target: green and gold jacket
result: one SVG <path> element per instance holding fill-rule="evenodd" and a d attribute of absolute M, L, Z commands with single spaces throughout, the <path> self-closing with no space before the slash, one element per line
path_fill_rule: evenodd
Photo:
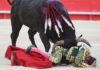
<path fill-rule="evenodd" d="M 88 66 L 85 62 L 84 64 L 84 59 L 89 56 L 90 56 L 90 50 L 87 46 L 83 44 L 83 45 L 78 46 L 74 46 L 72 47 L 68 50 L 63 48 L 64 47 L 59 46 L 55 47 L 55 48 L 51 54 L 51 58 L 52 62 L 56 64 L 60 64 L 62 57 L 63 56 L 67 57 L 66 58 L 66 60 L 67 60 L 73 64 L 74 66 L 79 67 L 87 67 Z"/>

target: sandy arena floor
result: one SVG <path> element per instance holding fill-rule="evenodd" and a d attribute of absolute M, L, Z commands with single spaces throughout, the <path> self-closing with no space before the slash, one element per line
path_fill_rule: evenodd
<path fill-rule="evenodd" d="M 92 47 L 92 55 L 94 55 L 97 59 L 97 67 L 95 68 L 77 68 L 70 66 L 59 66 L 46 69 L 42 69 L 45 70 L 62 70 L 60 69 L 67 70 L 73 70 L 71 69 L 78 70 L 100 70 L 100 51 L 99 53 L 100 49 L 100 21 L 73 21 L 74 24 L 76 29 L 76 35 L 79 36 L 81 34 L 83 34 L 84 39 L 85 38 L 91 43 Z M 31 68 L 27 67 L 17 66 L 12 66 L 10 65 L 10 61 L 4 57 L 5 53 L 6 50 L 9 45 L 11 45 L 10 35 L 11 31 L 11 26 L 9 18 L 7 21 L 6 19 L 2 20 L 0 18 L 0 30 L 1 28 L 0 33 L 0 70 L 41 70 L 39 69 Z M 17 46 L 20 46 L 22 48 L 27 48 L 27 46 L 31 45 L 31 44 L 28 37 L 28 32 L 27 34 L 28 28 L 25 26 L 24 25 L 20 32 L 17 42 Z M 40 39 L 38 35 L 38 32 L 35 36 L 37 44 L 40 49 L 44 50 L 43 44 L 42 44 Z"/>

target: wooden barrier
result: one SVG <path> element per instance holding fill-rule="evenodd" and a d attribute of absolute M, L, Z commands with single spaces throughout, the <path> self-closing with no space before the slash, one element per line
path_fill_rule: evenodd
<path fill-rule="evenodd" d="M 70 15 L 71 19 L 78 20 L 100 20 L 100 3 L 99 5 L 100 1 L 100 0 L 62 0 L 60 1 L 64 4 L 68 11 Z M 11 7 L 7 2 L 7 0 L 0 0 L 0 6 L 1 4 L 0 9 L 0 18 L 10 18 L 10 15 L 9 15 Z"/>

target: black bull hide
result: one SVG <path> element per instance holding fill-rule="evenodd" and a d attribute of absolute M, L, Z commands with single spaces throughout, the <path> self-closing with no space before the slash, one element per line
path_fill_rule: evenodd
<path fill-rule="evenodd" d="M 34 39 L 34 34 L 35 36 L 36 32 L 39 32 L 40 37 L 45 47 L 45 50 L 48 52 L 50 48 L 50 44 L 49 41 L 52 41 L 53 43 L 57 42 L 55 41 L 64 40 L 64 44 L 62 46 L 65 48 L 69 48 L 71 46 L 76 44 L 76 40 L 74 39 L 76 39 L 74 26 L 73 25 L 68 14 L 68 13 L 63 5 L 58 1 L 49 0 L 51 1 L 47 0 L 14 0 L 14 2 L 9 4 L 13 5 L 12 6 L 11 11 L 11 19 L 12 31 L 11 35 L 12 45 L 16 45 L 16 41 L 19 34 L 19 32 L 23 24 L 29 27 L 29 32 L 28 30 L 29 37 L 32 43 L 32 44 L 36 46 Z M 47 23 L 45 22 L 48 21 Z"/>

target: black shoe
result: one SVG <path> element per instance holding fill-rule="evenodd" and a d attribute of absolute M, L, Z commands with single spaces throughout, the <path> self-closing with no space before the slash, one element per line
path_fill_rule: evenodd
<path fill-rule="evenodd" d="M 32 45 L 28 46 L 28 48 L 26 50 L 27 53 L 31 53 L 30 52 L 33 47 L 37 48 L 33 45 Z"/>

